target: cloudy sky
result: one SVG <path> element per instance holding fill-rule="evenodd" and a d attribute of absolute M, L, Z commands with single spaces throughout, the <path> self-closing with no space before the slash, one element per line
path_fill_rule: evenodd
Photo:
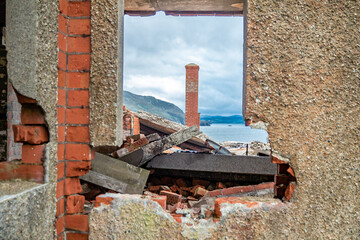
<path fill-rule="evenodd" d="M 124 70 L 124 89 L 140 95 L 148 95 L 174 103 L 183 110 L 185 110 L 185 65 L 189 63 L 195 63 L 200 66 L 199 77 L 199 110 L 200 114 L 217 115 L 241 114 L 242 98 L 243 28 L 243 17 L 179 17 L 167 16 L 159 11 L 156 16 L 148 17 L 135 17 L 125 16 L 125 48 L 124 57 L 125 61 Z"/>

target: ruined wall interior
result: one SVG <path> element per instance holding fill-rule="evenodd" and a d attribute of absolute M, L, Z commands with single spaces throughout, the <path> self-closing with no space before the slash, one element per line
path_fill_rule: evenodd
<path fill-rule="evenodd" d="M 8 195 L 0 196 L 0 236 L 6 236 L 6 239 L 53 239 L 54 233 L 55 203 L 54 199 L 56 187 L 56 160 L 57 144 L 56 93 L 57 77 L 56 73 L 57 57 L 57 1 L 48 0 L 32 1 L 6 1 L 7 46 L 6 44 L 8 67 L 8 78 L 15 89 L 28 99 L 42 108 L 44 112 L 47 128 L 45 128 L 49 138 L 43 152 L 45 154 L 41 159 L 40 167 L 36 164 L 21 162 L 21 165 L 12 165 L 15 169 L 7 168 L 11 163 L 4 162 L 0 167 L 0 178 L 10 179 L 10 184 L 6 181 L 0 181 L 2 193 L 9 191 L 6 186 L 16 190 Z M 32 182 L 12 181 L 10 177 L 34 180 L 31 176 L 39 176 L 39 182 L 45 183 L 40 185 Z M 19 131 L 18 137 L 31 135 L 21 135 L 29 130 L 34 133 L 38 127 L 19 125 L 23 131 Z M 17 139 L 21 141 L 30 141 L 30 139 Z M 26 189 L 25 191 L 17 193 L 20 189 Z"/>
<path fill-rule="evenodd" d="M 357 44 L 360 36 L 357 26 L 359 22 L 360 4 L 354 1 L 329 2 L 319 1 L 296 2 L 292 1 L 263 1 L 249 0 L 247 4 L 246 53 L 247 57 L 246 74 L 246 121 L 250 125 L 267 129 L 273 153 L 274 161 L 289 163 L 294 170 L 297 177 L 297 186 L 291 202 L 276 209 L 261 209 L 250 211 L 240 207 L 228 208 L 227 214 L 222 216 L 219 222 L 210 226 L 201 225 L 196 228 L 178 224 L 174 224 L 155 207 L 135 199 L 118 198 L 106 194 L 90 215 L 90 239 L 96 239 L 102 233 L 105 238 L 132 239 L 145 237 L 164 239 L 311 239 L 315 238 L 334 239 L 348 239 L 359 238 L 360 230 L 359 213 L 359 137 L 360 131 L 357 117 L 360 113 L 359 96 L 359 59 L 360 50 Z M 124 227 L 125 231 L 109 233 L 110 224 L 118 224 Z M 159 223 L 160 229 L 151 227 Z"/>
<path fill-rule="evenodd" d="M 0 41 L 0 96 L 0 161 L 6 160 L 7 154 L 7 123 L 6 119 L 7 105 L 7 76 L 6 63 L 7 65 L 6 58 L 6 50 L 1 40 Z M 3 29 L 5 26 L 5 1 L 0 1 L 0 36 L 2 40 L 3 34 Z"/>

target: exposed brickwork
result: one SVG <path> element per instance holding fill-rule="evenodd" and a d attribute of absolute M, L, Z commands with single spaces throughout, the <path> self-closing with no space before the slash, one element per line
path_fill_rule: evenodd
<path fill-rule="evenodd" d="M 7 113 L 7 71 L 6 66 L 7 66 L 5 46 L 1 45 L 0 46 L 0 161 L 6 161 L 7 157 L 7 119 L 6 115 Z M 1 38 L 1 33 L 0 36 Z"/>
<path fill-rule="evenodd" d="M 272 156 L 271 159 L 272 162 L 277 164 L 278 168 L 277 175 L 275 175 L 274 180 L 275 184 L 274 189 L 274 194 L 276 198 L 283 199 L 287 201 L 290 201 L 296 187 L 296 179 L 294 171 L 289 164 Z"/>
<path fill-rule="evenodd" d="M 18 93 L 11 87 L 10 95 L 8 95 L 10 104 L 15 106 L 22 110 L 16 115 L 16 119 L 20 119 L 20 115 L 23 122 L 15 125 L 12 123 L 15 121 L 8 121 L 8 127 L 13 130 L 11 135 L 9 137 L 9 144 L 22 142 L 22 145 L 15 145 L 15 148 L 10 147 L 8 153 L 10 154 L 9 161 L 0 163 L 0 180 L 21 179 L 42 183 L 44 182 L 44 176 L 45 170 L 43 165 L 45 154 L 46 144 L 49 140 L 49 133 L 45 123 L 45 118 L 44 111 L 37 105 L 35 100 L 24 96 Z M 23 106 L 16 102 L 15 99 L 19 99 L 19 101 Z M 21 161 L 14 161 L 14 156 Z M 17 147 L 20 147 L 19 154 Z M 8 112 L 8 114 L 15 113 L 13 112 Z M 14 153 L 18 154 L 20 155 L 15 155 Z M 20 107 L 16 105 L 19 104 Z"/>
<path fill-rule="evenodd" d="M 82 1 L 60 0 L 59 5 L 59 15 L 58 19 L 59 23 L 58 42 L 59 51 L 58 58 L 58 104 L 57 108 L 58 112 L 58 174 L 57 197 L 58 201 L 57 210 L 57 221 L 62 221 L 63 227 L 57 233 L 57 238 L 76 239 L 88 239 L 88 215 L 84 213 L 84 204 L 85 200 L 84 196 L 79 195 L 83 190 L 80 184 L 79 176 L 86 174 L 90 168 L 94 153 L 90 146 L 89 123 L 89 118 L 90 114 L 89 107 L 90 55 L 91 44 L 90 33 L 90 19 L 91 1 Z M 64 205 L 59 204 L 64 200 Z"/>
<path fill-rule="evenodd" d="M 196 125 L 200 128 L 200 116 L 198 112 L 198 78 L 199 66 L 198 66 L 194 64 L 189 64 L 185 66 L 186 70 L 186 99 L 185 120 L 185 125 L 190 127 L 191 126 Z"/>
<path fill-rule="evenodd" d="M 15 92 L 11 84 L 9 82 L 8 86 L 7 109 L 7 150 L 8 148 L 7 155 L 7 160 L 10 161 L 17 159 L 21 159 L 22 149 L 22 143 L 16 143 L 14 140 L 14 135 L 12 126 L 16 124 L 20 124 L 21 122 L 21 105 L 19 102 Z"/>
<path fill-rule="evenodd" d="M 123 134 L 124 138 L 128 137 L 129 136 L 140 134 L 140 122 L 138 117 L 134 115 L 131 111 L 127 110 L 126 109 L 124 105 L 123 108 Z"/>

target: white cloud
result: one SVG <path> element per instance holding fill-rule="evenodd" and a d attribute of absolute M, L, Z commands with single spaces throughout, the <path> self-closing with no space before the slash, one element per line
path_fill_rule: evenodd
<path fill-rule="evenodd" d="M 125 44 L 124 89 L 136 94 L 149 95 L 171 102 L 184 109 L 185 89 L 185 65 L 193 61 L 200 66 L 199 78 L 199 107 L 204 114 L 225 114 L 238 113 L 241 108 L 242 83 L 242 70 L 243 40 L 242 31 L 243 19 L 238 17 L 223 18 L 209 17 L 175 17 L 165 16 L 161 13 L 155 16 L 143 18 L 125 16 Z"/>

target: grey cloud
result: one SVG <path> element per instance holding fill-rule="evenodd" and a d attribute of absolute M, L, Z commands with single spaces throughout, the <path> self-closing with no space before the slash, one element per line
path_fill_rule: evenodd
<path fill-rule="evenodd" d="M 155 16 L 142 18 L 125 16 L 125 46 L 124 85 L 126 90 L 132 91 L 137 94 L 150 95 L 173 102 L 184 110 L 185 89 L 166 88 L 163 84 L 155 83 L 156 79 L 169 79 L 170 84 L 174 84 L 179 88 L 184 88 L 185 76 L 185 65 L 193 61 L 200 66 L 199 103 L 199 111 L 204 114 L 239 114 L 241 110 L 243 37 L 242 29 L 243 19 L 238 17 L 223 18 L 207 17 L 178 17 L 164 16 L 159 13 Z M 153 86 L 142 87 L 144 81 L 140 76 L 144 79 L 151 79 L 144 76 L 151 76 L 154 82 Z M 126 84 L 139 78 L 139 84 L 134 83 Z"/>

